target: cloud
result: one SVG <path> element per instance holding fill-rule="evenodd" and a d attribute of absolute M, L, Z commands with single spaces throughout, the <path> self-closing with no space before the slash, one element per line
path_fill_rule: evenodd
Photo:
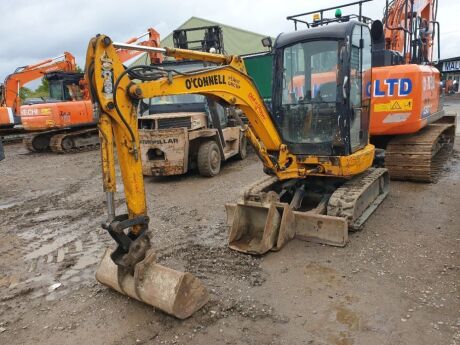
<path fill-rule="evenodd" d="M 91 37 L 98 33 L 107 34 L 117 41 L 122 41 L 144 32 L 149 27 L 154 27 L 164 37 L 193 15 L 263 34 L 275 36 L 279 33 L 293 30 L 293 23 L 286 20 L 286 16 L 318 9 L 319 2 L 314 1 L 296 0 L 281 2 L 277 0 L 251 1 L 238 0 L 223 2 L 212 0 L 201 0 L 187 1 L 171 0 L 164 2 L 148 0 L 139 0 L 132 2 L 117 0 L 106 1 L 86 0 L 73 1 L 61 0 L 17 0 L 0 2 L 2 45 L 0 52 L 0 81 L 17 67 L 33 63 L 43 59 L 59 55 L 64 51 L 68 51 L 76 56 L 78 64 L 83 67 L 87 45 Z M 442 57 L 460 56 L 460 52 L 455 44 L 460 38 L 456 16 L 460 11 L 460 2 L 456 0 L 441 0 L 438 19 L 441 23 L 441 30 L 447 34 L 441 37 Z M 364 5 L 363 13 L 372 18 L 382 18 L 385 0 L 376 0 Z M 323 8 L 337 4 L 337 1 L 324 0 L 319 3 Z"/>

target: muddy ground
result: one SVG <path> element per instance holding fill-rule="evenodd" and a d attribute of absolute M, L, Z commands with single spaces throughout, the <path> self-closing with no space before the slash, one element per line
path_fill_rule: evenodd
<path fill-rule="evenodd" d="M 228 161 L 219 177 L 209 179 L 192 173 L 182 177 L 145 179 L 154 246 L 162 264 L 193 273 L 203 281 L 210 291 L 211 300 L 203 309 L 185 321 L 179 321 L 96 283 L 94 276 L 97 263 L 111 240 L 99 225 L 105 218 L 98 151 L 70 155 L 28 154 L 20 144 L 6 145 L 6 160 L 0 163 L 0 344 L 310 344 L 363 345 L 380 344 L 435 345 L 460 344 L 460 145 L 457 141 L 455 154 L 436 184 L 424 184 L 392 182 L 390 194 L 369 220 L 361 232 L 351 234 L 348 247 L 337 248 L 293 240 L 282 251 L 257 258 L 233 252 L 226 247 L 226 222 L 224 204 L 235 201 L 244 186 L 264 176 L 258 159 L 253 153 L 244 161 Z M 124 210 L 122 193 L 117 194 L 118 213 Z"/>

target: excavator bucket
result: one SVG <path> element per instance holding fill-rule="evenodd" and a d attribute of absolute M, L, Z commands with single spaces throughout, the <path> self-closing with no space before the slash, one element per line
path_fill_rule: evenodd
<path fill-rule="evenodd" d="M 234 210 L 234 217 L 229 236 L 229 247 L 235 250 L 246 253 L 260 255 L 264 254 L 273 248 L 276 244 L 281 220 L 281 215 L 273 203 L 269 208 L 257 205 L 247 205 L 237 204 Z"/>
<path fill-rule="evenodd" d="M 110 256 L 112 250 L 107 249 L 97 270 L 96 275 L 96 279 L 101 283 L 121 293 L 159 309 L 180 319 L 186 319 L 206 304 L 209 298 L 208 293 L 201 281 L 189 273 L 177 271 L 163 266 L 156 263 L 153 251 L 148 252 L 144 260 L 138 263 L 135 267 L 134 275 L 124 271 L 115 265 Z"/>
<path fill-rule="evenodd" d="M 262 255 L 270 251 L 278 251 L 289 241 L 295 237 L 302 240 L 342 247 L 346 245 L 348 238 L 348 225 L 345 218 L 325 215 L 309 212 L 303 212 L 293 211 L 288 204 L 275 202 L 268 205 L 246 204 L 242 203 L 226 205 L 227 217 L 227 223 L 230 227 L 229 238 L 229 247 L 234 250 L 253 255 Z"/>

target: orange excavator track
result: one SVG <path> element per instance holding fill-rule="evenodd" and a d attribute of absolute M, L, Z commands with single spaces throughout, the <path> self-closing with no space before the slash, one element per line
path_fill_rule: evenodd
<path fill-rule="evenodd" d="M 74 153 L 93 150 L 99 147 L 98 131 L 97 128 L 84 128 L 77 130 L 67 129 L 42 132 L 29 135 L 23 138 L 23 143 L 30 152 L 39 152 L 50 151 L 56 153 Z"/>
<path fill-rule="evenodd" d="M 443 163 L 453 148 L 455 136 L 455 124 L 435 123 L 428 126 L 414 134 L 397 136 L 388 143 L 385 153 L 385 166 L 389 171 L 391 178 L 397 180 L 406 180 L 422 182 L 435 182 L 442 170 Z"/>

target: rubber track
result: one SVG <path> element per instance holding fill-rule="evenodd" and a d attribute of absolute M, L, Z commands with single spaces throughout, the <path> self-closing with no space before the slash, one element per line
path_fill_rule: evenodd
<path fill-rule="evenodd" d="M 28 135 L 23 138 L 23 143 L 27 149 L 28 151 L 33 152 L 38 152 L 36 151 L 32 144 L 33 138 L 33 136 L 32 135 Z"/>
<path fill-rule="evenodd" d="M 11 143 L 21 142 L 26 135 L 25 132 L 26 131 L 22 128 L 0 128 L 0 140 L 1 138 L 3 144 L 5 145 Z"/>
<path fill-rule="evenodd" d="M 93 134 L 98 137 L 98 128 L 91 128 L 82 130 L 70 132 L 62 133 L 55 135 L 53 135 L 50 141 L 50 148 L 52 152 L 59 153 L 74 153 L 86 151 L 90 151 L 99 148 L 99 142 L 96 144 L 91 144 L 79 147 L 76 147 L 69 150 L 64 150 L 62 146 L 62 142 L 65 138 L 70 137 L 77 137 L 83 135 Z"/>
<path fill-rule="evenodd" d="M 24 134 L 17 134 L 19 135 L 14 135 L 0 136 L 0 140 L 1 139 L 3 144 L 5 145 L 9 144 L 16 143 L 20 142 L 24 140 L 25 136 Z"/>
<path fill-rule="evenodd" d="M 398 180 L 406 180 L 424 182 L 432 182 L 436 181 L 443 164 L 452 150 L 455 138 L 455 124 L 434 123 L 428 126 L 415 134 L 399 136 L 391 140 L 386 149 L 385 154 L 385 166 L 389 171 L 391 179 Z"/>
<path fill-rule="evenodd" d="M 346 218 L 351 229 L 357 230 L 361 226 L 355 226 L 355 224 L 364 212 L 355 216 L 355 210 L 356 204 L 359 199 L 376 180 L 382 179 L 386 173 L 387 175 L 387 169 L 383 168 L 369 168 L 368 170 L 346 182 L 340 187 L 334 191 L 329 200 L 327 208 L 327 215 Z M 388 186 L 385 186 L 383 193 L 381 192 L 379 196 L 383 195 L 383 199 L 388 191 Z M 370 207 L 374 200 L 372 200 L 365 210 Z"/>
<path fill-rule="evenodd" d="M 98 133 L 97 128 L 86 128 L 78 131 L 66 130 L 61 130 L 32 133 L 24 137 L 23 142 L 27 149 L 32 152 L 37 152 L 50 151 L 57 153 L 74 153 L 88 151 L 97 149 L 100 143 L 87 145 L 81 147 L 73 148 L 69 150 L 64 150 L 62 147 L 62 140 L 69 136 L 75 136 L 86 135 L 93 132 L 97 137 Z M 33 141 L 35 137 L 41 135 L 47 135 L 51 136 L 50 143 L 48 149 L 44 150 L 36 150 L 33 145 Z"/>

